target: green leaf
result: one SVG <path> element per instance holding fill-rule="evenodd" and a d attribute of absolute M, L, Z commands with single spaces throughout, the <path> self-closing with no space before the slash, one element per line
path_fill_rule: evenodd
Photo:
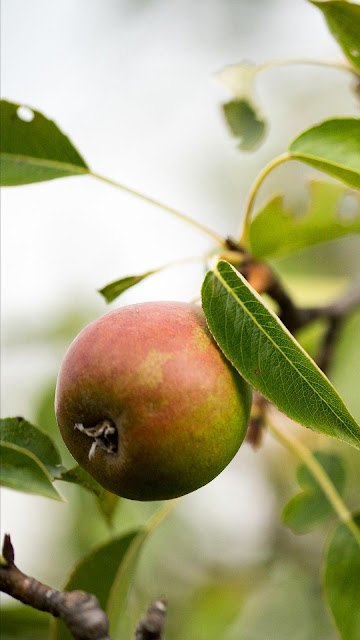
<path fill-rule="evenodd" d="M 89 170 L 85 162 L 68 138 L 60 130 L 54 122 L 48 119 L 38 111 L 31 110 L 21 105 L 2 100 L 1 105 L 1 186 L 13 186 L 39 182 L 67 176 L 86 174 Z"/>
<path fill-rule="evenodd" d="M 284 523 L 288 526 L 296 533 L 306 533 L 321 524 L 333 514 L 333 509 L 331 504 L 322 490 L 319 486 L 315 478 L 304 463 L 298 466 L 297 479 L 300 486 L 304 491 L 292 498 L 283 510 L 282 519 Z M 336 455 L 319 451 L 312 454 L 316 458 L 332 481 L 339 494 L 343 494 L 345 483 L 345 471 L 343 463 L 340 457 Z"/>
<path fill-rule="evenodd" d="M 292 419 L 319 432 L 336 438 L 360 448 L 360 428 L 327 378 L 301 347 L 275 314 L 265 305 L 261 298 L 235 269 L 225 261 L 220 261 L 215 269 L 207 273 L 202 288 L 202 303 L 209 327 L 215 339 L 226 356 L 249 383 Z"/>
<path fill-rule="evenodd" d="M 103 295 L 107 303 L 111 302 L 121 295 L 125 291 L 143 280 L 149 276 L 157 272 L 159 270 L 152 270 L 140 275 L 128 276 L 119 280 L 110 283 L 98 291 L 102 295 Z"/>
<path fill-rule="evenodd" d="M 342 1 L 328 1 L 318 2 L 314 0 L 310 0 L 311 3 L 322 11 L 332 34 L 342 48 L 345 55 L 356 68 L 360 71 L 360 5 Z"/>
<path fill-rule="evenodd" d="M 267 125 L 261 114 L 255 98 L 254 81 L 259 68 L 258 66 L 247 62 L 228 66 L 215 74 L 217 79 L 228 87 L 234 95 L 234 99 L 224 104 L 223 109 L 226 121 L 232 134 L 239 139 L 238 147 L 244 151 L 249 151 L 258 148 L 264 139 L 267 129 Z"/>
<path fill-rule="evenodd" d="M 16 606 L 2 607 L 0 619 L 0 637 L 4 640 L 48 640 L 49 634 L 50 614 L 32 608 L 32 607 L 21 604 Z"/>
<path fill-rule="evenodd" d="M 79 485 L 94 495 L 96 498 L 101 512 L 109 523 L 111 523 L 114 510 L 119 502 L 119 497 L 112 494 L 99 485 L 83 468 L 77 465 L 73 468 L 63 472 L 59 479 L 63 481 Z"/>
<path fill-rule="evenodd" d="M 238 148 L 244 151 L 254 150 L 260 146 L 265 136 L 266 128 L 266 124 L 256 111 L 253 104 L 245 99 L 236 99 L 223 104 L 223 111 L 228 125 L 232 134 L 239 139 Z"/>
<path fill-rule="evenodd" d="M 289 149 L 291 157 L 310 165 L 335 177 L 352 187 L 360 189 L 360 119 L 350 118 L 335 118 L 323 122 L 301 133 L 290 145 Z"/>
<path fill-rule="evenodd" d="M 110 593 L 106 610 L 110 623 L 110 631 L 116 637 L 122 637 L 121 630 L 121 625 L 130 587 L 135 573 L 140 554 L 145 543 L 149 536 L 154 530 L 165 518 L 172 510 L 177 502 L 173 500 L 158 509 L 146 525 L 141 529 L 128 548 L 122 562 L 118 567 L 117 574 L 113 582 Z"/>
<path fill-rule="evenodd" d="M 341 636 L 342 640 L 359 640 L 360 635 L 360 512 L 353 516 L 358 529 L 358 539 L 354 535 L 344 523 L 337 524 L 329 538 L 324 562 L 323 579 L 326 600 Z"/>
<path fill-rule="evenodd" d="M 61 501 L 64 500 L 53 486 L 51 477 L 44 466 L 34 454 L 14 444 L 0 442 L 1 458 L 1 485 L 9 488 L 28 493 L 39 495 Z"/>
<path fill-rule="evenodd" d="M 65 591 L 82 590 L 95 595 L 98 599 L 102 609 L 106 609 L 109 596 L 114 579 L 115 580 L 119 567 L 124 561 L 127 552 L 136 538 L 140 535 L 140 530 L 135 530 L 120 537 L 114 539 L 96 548 L 78 563 L 72 572 L 71 575 L 64 588 Z M 72 640 L 73 637 L 64 624 L 60 621 L 56 620 L 53 624 L 53 638 L 57 640 Z"/>
<path fill-rule="evenodd" d="M 270 200 L 251 222 L 249 237 L 253 255 L 259 259 L 278 257 L 283 256 L 308 246 L 332 240 L 353 233 L 360 233 L 360 195 L 338 184 L 313 180 L 309 184 L 310 199 L 308 209 L 304 215 L 298 216 L 292 211 L 284 207 L 283 196 L 277 196 Z M 342 210 L 350 200 L 354 213 L 348 220 Z"/>
<path fill-rule="evenodd" d="M 50 437 L 39 429 L 21 417 L 5 418 L 0 420 L 0 440 L 7 443 L 14 444 L 21 448 L 34 454 L 37 459 L 42 462 L 53 479 L 59 478 L 63 470 L 60 454 L 56 446 Z"/>

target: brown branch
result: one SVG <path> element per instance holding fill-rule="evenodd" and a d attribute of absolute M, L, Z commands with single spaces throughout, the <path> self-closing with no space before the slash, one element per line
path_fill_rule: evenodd
<path fill-rule="evenodd" d="M 166 599 L 163 597 L 158 600 L 154 601 L 150 606 L 145 617 L 141 620 L 136 629 L 135 634 L 135 640 L 162 640 L 165 623 L 166 605 Z"/>
<path fill-rule="evenodd" d="M 265 425 L 265 409 L 268 403 L 267 399 L 258 392 L 254 390 L 250 418 L 245 440 L 256 450 L 261 446 L 263 433 Z"/>
<path fill-rule="evenodd" d="M 14 550 L 9 535 L 5 535 L 3 546 L 3 556 L 0 568 L 0 590 L 10 595 L 24 604 L 51 614 L 62 619 L 72 634 L 75 640 L 110 640 L 108 619 L 95 596 L 82 591 L 64 592 L 56 590 L 21 572 L 14 563 Z"/>

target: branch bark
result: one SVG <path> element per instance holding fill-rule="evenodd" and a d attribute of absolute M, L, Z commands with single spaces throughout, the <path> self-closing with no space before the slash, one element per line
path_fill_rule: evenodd
<path fill-rule="evenodd" d="M 158 600 L 154 601 L 150 606 L 145 617 L 141 620 L 136 629 L 135 634 L 135 640 L 162 640 L 165 623 L 166 605 L 166 599 L 163 597 Z"/>
<path fill-rule="evenodd" d="M 81 591 L 64 592 L 56 590 L 21 572 L 15 564 L 14 550 L 10 537 L 7 533 L 4 538 L 0 568 L 0 591 L 8 594 L 24 604 L 45 612 L 62 619 L 73 636 L 74 640 L 111 640 L 109 633 L 109 622 L 97 599 L 94 595 Z M 135 640 L 162 640 L 165 623 L 166 608 L 166 599 L 163 597 L 151 603 L 144 619 L 140 621 L 135 632 Z"/>
<path fill-rule="evenodd" d="M 0 590 L 10 595 L 24 604 L 39 610 L 47 612 L 62 619 L 72 634 L 75 640 L 110 640 L 108 619 L 95 596 L 82 591 L 64 592 L 54 589 L 21 572 L 14 563 L 14 551 L 9 534 L 5 535 L 2 552 L 3 556 L 0 568 Z"/>

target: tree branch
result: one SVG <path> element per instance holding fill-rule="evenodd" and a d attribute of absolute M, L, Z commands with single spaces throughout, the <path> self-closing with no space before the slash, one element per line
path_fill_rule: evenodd
<path fill-rule="evenodd" d="M 97 599 L 94 595 L 81 591 L 64 592 L 52 588 L 21 572 L 14 563 L 14 550 L 11 542 L 10 535 L 5 534 L 3 544 L 2 555 L 0 563 L 0 591 L 8 594 L 24 604 L 45 612 L 62 619 L 73 636 L 74 640 L 111 640 L 109 633 L 109 622 Z M 145 617 L 138 625 L 135 632 L 135 640 L 162 640 L 165 623 L 166 607 L 166 599 L 163 597 L 151 603 Z"/>
<path fill-rule="evenodd" d="M 151 603 L 146 615 L 140 622 L 137 627 L 135 633 L 135 640 L 162 640 L 165 623 L 166 605 L 166 599 L 163 597 Z"/>
<path fill-rule="evenodd" d="M 21 572 L 14 563 L 14 551 L 9 534 L 4 536 L 3 556 L 0 568 L 0 590 L 10 595 L 24 604 L 51 614 L 62 619 L 72 634 L 75 640 L 110 640 L 108 619 L 105 613 L 100 607 L 98 600 L 95 596 L 81 591 L 62 592 L 52 588 Z"/>

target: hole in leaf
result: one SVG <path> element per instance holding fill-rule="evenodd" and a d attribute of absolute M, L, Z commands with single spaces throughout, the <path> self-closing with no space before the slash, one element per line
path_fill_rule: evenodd
<path fill-rule="evenodd" d="M 355 57 L 358 57 L 360 54 L 360 52 L 356 49 L 352 49 L 351 51 L 350 49 L 350 54 Z"/>
<path fill-rule="evenodd" d="M 338 206 L 338 212 L 341 222 L 345 223 L 349 222 L 350 224 L 360 213 L 360 207 L 358 199 L 354 195 L 350 194 L 345 194 L 341 199 Z"/>
<path fill-rule="evenodd" d="M 34 118 L 34 112 L 29 108 L 25 106 L 20 106 L 17 110 L 17 116 L 22 120 L 26 122 L 31 122 Z"/>

